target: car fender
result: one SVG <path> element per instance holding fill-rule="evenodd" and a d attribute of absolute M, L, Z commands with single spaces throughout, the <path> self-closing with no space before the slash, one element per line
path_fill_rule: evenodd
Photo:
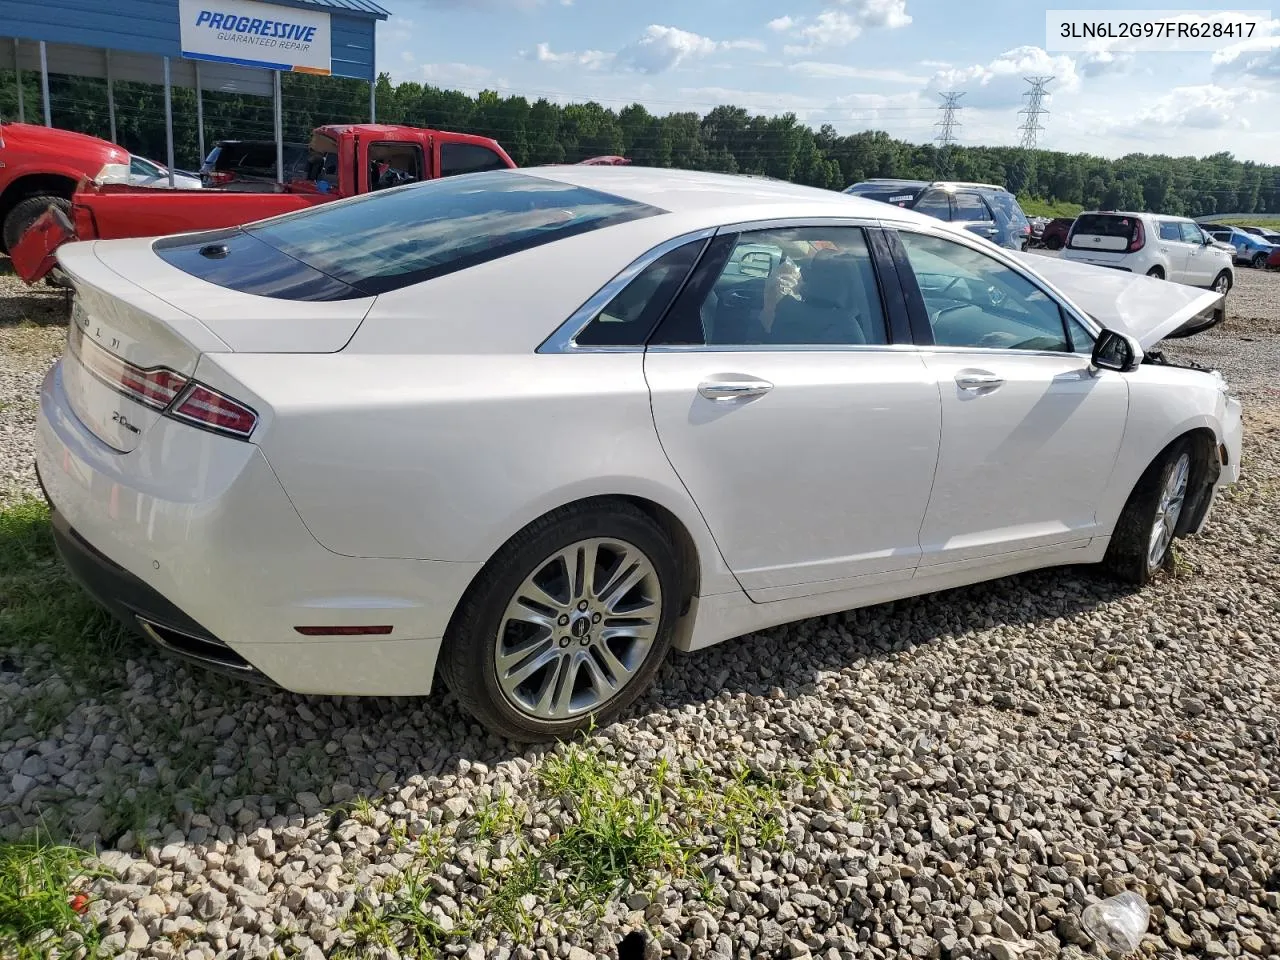
<path fill-rule="evenodd" d="M 1129 406 L 1124 435 L 1107 492 L 1097 508 L 1099 528 L 1110 530 L 1114 527 L 1130 495 L 1144 472 L 1167 447 L 1180 437 L 1201 429 L 1211 431 L 1217 443 L 1223 443 L 1227 399 L 1222 381 L 1214 374 L 1159 364 L 1144 364 L 1138 371 L 1124 375 L 1130 377 Z"/>

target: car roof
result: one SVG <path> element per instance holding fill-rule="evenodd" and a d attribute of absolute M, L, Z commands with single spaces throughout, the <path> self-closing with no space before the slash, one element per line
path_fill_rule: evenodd
<path fill-rule="evenodd" d="M 608 193 L 675 213 L 721 213 L 725 222 L 732 222 L 738 211 L 744 215 L 774 215 L 763 208 L 790 206 L 806 208 L 801 215 L 813 215 L 813 208 L 822 208 L 820 215 L 875 219 L 890 218 L 932 223 L 932 218 L 873 200 L 830 190 L 799 185 L 785 181 L 736 175 L 659 168 L 573 165 L 523 168 L 511 174 L 534 176 Z"/>

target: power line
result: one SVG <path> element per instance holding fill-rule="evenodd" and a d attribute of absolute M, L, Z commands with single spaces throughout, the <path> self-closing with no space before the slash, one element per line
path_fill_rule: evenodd
<path fill-rule="evenodd" d="M 1046 86 L 1056 78 L 1050 75 L 1023 78 L 1031 87 L 1024 95 L 1027 99 L 1027 106 L 1018 113 L 1026 118 L 1019 129 L 1021 134 L 1020 146 L 1025 149 L 1034 150 L 1037 146 L 1037 134 L 1045 129 L 1039 122 L 1042 116 L 1047 116 L 1049 112 L 1043 105 L 1043 100 L 1047 93 Z"/>
<path fill-rule="evenodd" d="M 935 139 L 943 150 L 959 141 L 957 133 L 960 126 L 959 122 L 956 118 L 960 109 L 959 100 L 964 96 L 963 92 L 950 91 L 940 94 L 943 101 L 939 108 L 942 112 L 942 118 L 935 126 L 940 129 Z"/>

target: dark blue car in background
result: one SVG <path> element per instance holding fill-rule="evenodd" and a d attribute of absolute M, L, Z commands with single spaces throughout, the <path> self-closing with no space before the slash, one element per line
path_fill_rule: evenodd
<path fill-rule="evenodd" d="M 1029 222 L 1014 196 L 1002 186 L 972 182 L 889 179 L 869 179 L 845 188 L 844 193 L 889 203 L 956 224 L 1003 247 L 1015 250 L 1025 249 L 1031 233 Z"/>

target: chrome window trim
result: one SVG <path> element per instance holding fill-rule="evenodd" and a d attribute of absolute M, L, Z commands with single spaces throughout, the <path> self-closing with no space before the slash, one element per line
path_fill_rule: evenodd
<path fill-rule="evenodd" d="M 1041 291 L 1062 310 L 1069 314 L 1090 332 L 1095 339 L 1102 331 L 1101 325 L 1081 309 L 1077 308 L 1067 297 L 1038 275 L 1028 273 L 1028 266 L 1011 255 L 1016 252 L 991 244 L 985 245 L 971 236 L 954 235 L 948 231 L 931 229 L 929 225 L 882 219 L 881 226 L 885 229 L 891 229 L 899 233 L 911 232 L 953 241 L 990 257 L 1008 268 Z M 1041 353 L 1058 356 L 1089 355 L 1074 351 L 1004 351 L 1011 353 L 1026 354 Z M 970 347 L 966 348 L 947 348 L 992 352 L 997 348 Z"/>
<path fill-rule="evenodd" d="M 848 353 L 919 353 L 930 348 L 910 344 L 769 344 L 672 344 L 652 345 L 647 348 L 649 353 Z"/>
<path fill-rule="evenodd" d="M 737 222 L 720 226 L 716 231 L 717 235 L 724 234 L 786 229 L 807 228 L 855 227 L 870 229 L 880 228 L 878 219 L 867 217 L 853 217 L 834 215 L 829 217 L 815 216 L 771 218 Z"/>
<path fill-rule="evenodd" d="M 661 257 L 689 243 L 708 240 L 716 234 L 718 228 L 708 227 L 672 238 L 651 248 L 635 260 L 601 288 L 576 310 L 535 350 L 537 354 L 607 353 L 643 353 L 646 345 L 577 345 L 576 338 L 614 298 L 637 276 Z"/>

